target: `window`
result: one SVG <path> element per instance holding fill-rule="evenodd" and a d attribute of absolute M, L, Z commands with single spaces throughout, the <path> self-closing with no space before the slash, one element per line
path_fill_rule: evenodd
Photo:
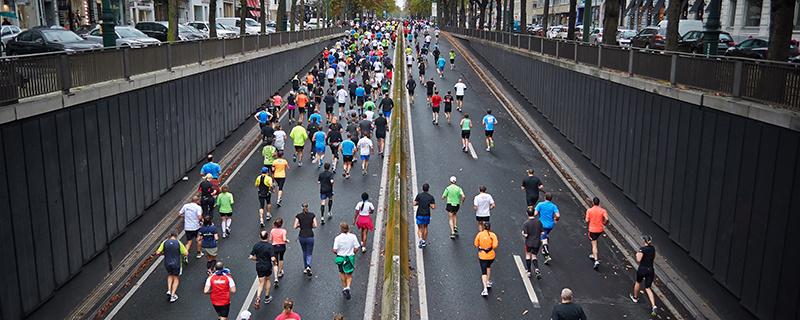
<path fill-rule="evenodd" d="M 30 31 L 32 32 L 24 32 L 17 36 L 17 39 L 20 41 L 32 41 L 32 33 L 34 32 Z"/>
<path fill-rule="evenodd" d="M 795 5 L 795 10 L 793 22 L 793 29 L 797 30 L 800 29 L 800 0 L 798 0 Z"/>
<path fill-rule="evenodd" d="M 760 26 L 761 14 L 763 4 L 763 0 L 747 0 L 746 7 L 745 26 Z"/>
<path fill-rule="evenodd" d="M 101 29 L 96 29 L 92 31 L 91 30 L 90 35 L 95 36 L 102 36 Z"/>
<path fill-rule="evenodd" d="M 0 35 L 4 36 L 9 35 L 12 33 L 10 28 L 3 28 L 1 33 L 0 31 Z"/>

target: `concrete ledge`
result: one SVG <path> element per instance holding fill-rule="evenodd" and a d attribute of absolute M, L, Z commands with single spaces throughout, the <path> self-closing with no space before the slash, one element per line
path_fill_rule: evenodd
<path fill-rule="evenodd" d="M 450 33 L 454 37 L 498 48 L 563 68 L 645 91 L 650 92 L 681 101 L 733 114 L 796 131 L 800 131 L 800 114 L 761 103 L 727 96 L 723 96 L 718 93 L 672 86 L 667 82 L 632 76 L 621 72 L 608 70 L 546 56 L 524 49 L 517 48 L 485 40 L 457 34 Z"/>
<path fill-rule="evenodd" d="M 216 69 L 250 61 L 277 53 L 295 49 L 341 37 L 338 33 L 318 38 L 288 44 L 244 54 L 233 54 L 222 58 L 205 61 L 201 64 L 196 63 L 172 68 L 172 70 L 160 70 L 144 74 L 132 76 L 130 80 L 118 79 L 96 84 L 73 88 L 69 93 L 57 92 L 22 99 L 17 103 L 12 105 L 0 107 L 0 124 L 10 122 L 77 105 L 91 101 L 146 87 L 160 83 L 166 82 Z"/>

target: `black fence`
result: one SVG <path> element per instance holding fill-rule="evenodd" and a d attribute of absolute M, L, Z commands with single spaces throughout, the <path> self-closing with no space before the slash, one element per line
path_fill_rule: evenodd
<path fill-rule="evenodd" d="M 543 55 L 609 70 L 621 71 L 633 76 L 640 76 L 665 81 L 673 85 L 713 91 L 721 94 L 755 101 L 794 111 L 800 111 L 800 64 L 785 63 L 720 56 L 709 56 L 685 53 L 636 49 L 626 47 L 592 44 L 576 41 L 544 38 L 525 34 L 447 27 L 446 31 L 507 45 Z"/>
<path fill-rule="evenodd" d="M 169 70 L 174 67 L 193 64 L 201 64 L 206 61 L 254 52 L 292 43 L 326 36 L 342 32 L 341 28 L 327 28 L 289 32 L 284 32 L 261 35 L 249 35 L 236 38 L 173 42 L 141 48 L 110 48 L 72 53 L 65 52 L 4 57 L 0 59 L 0 105 L 12 104 L 20 99 L 60 91 L 69 92 L 71 88 L 104 82 L 117 79 L 128 79 L 132 76 L 159 70 Z"/>

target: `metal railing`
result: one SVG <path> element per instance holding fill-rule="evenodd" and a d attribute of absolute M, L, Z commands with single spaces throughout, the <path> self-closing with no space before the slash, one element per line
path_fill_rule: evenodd
<path fill-rule="evenodd" d="M 170 70 L 175 67 L 194 64 L 202 64 L 206 61 L 254 52 L 296 42 L 327 36 L 343 32 L 342 28 L 327 28 L 257 35 L 251 35 L 228 39 L 210 39 L 195 41 L 172 42 L 140 48 L 109 48 L 71 53 L 62 52 L 30 55 L 10 56 L 0 58 L 0 105 L 14 104 L 20 99 L 61 91 L 67 93 L 73 88 L 118 79 L 128 79 L 132 76 L 160 70 Z"/>
<path fill-rule="evenodd" d="M 800 111 L 800 64 L 787 63 L 722 56 L 709 56 L 679 52 L 657 51 L 626 47 L 547 38 L 524 34 L 449 27 L 444 27 L 445 31 L 515 47 L 540 55 L 608 70 L 624 72 L 631 76 L 639 76 L 664 81 L 674 86 L 682 86 L 711 91 L 724 95 L 755 101 L 794 111 Z"/>

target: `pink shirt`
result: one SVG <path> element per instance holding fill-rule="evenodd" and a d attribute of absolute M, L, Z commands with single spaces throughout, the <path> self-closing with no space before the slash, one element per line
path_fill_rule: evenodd
<path fill-rule="evenodd" d="M 275 245 L 281 245 L 286 244 L 286 240 L 287 230 L 282 228 L 272 228 L 270 232 L 272 240 L 272 244 Z"/>
<path fill-rule="evenodd" d="M 281 106 L 282 102 L 282 97 L 280 95 L 276 95 L 274 96 L 273 97 L 273 106 Z"/>
<path fill-rule="evenodd" d="M 294 312 L 290 312 L 289 314 L 282 312 L 282 313 L 278 315 L 275 319 L 276 320 L 301 320 L 301 319 L 300 315 Z"/>

